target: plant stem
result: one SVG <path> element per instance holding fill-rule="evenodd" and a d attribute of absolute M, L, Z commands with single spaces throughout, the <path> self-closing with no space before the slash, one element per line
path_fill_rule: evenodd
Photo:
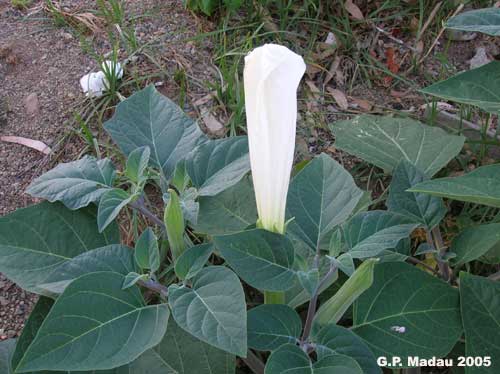
<path fill-rule="evenodd" d="M 439 226 L 436 226 L 432 231 L 432 235 L 436 244 L 435 247 L 438 251 L 439 256 L 437 256 L 437 260 L 440 274 L 443 279 L 448 282 L 450 279 L 450 269 L 447 263 L 441 259 L 445 255 L 447 248 L 444 244 Z"/>
<path fill-rule="evenodd" d="M 164 297 L 168 297 L 168 288 L 165 286 L 156 281 L 149 279 L 151 280 L 142 281 L 142 280 L 138 282 L 138 284 L 155 292 L 159 294 Z"/>
<path fill-rule="evenodd" d="M 160 227 L 165 231 L 166 227 L 163 221 L 159 218 L 147 208 L 142 197 L 139 198 L 139 199 L 135 201 L 130 203 L 129 206 L 133 208 L 140 212 L 154 223 Z"/>
<path fill-rule="evenodd" d="M 316 313 L 317 303 L 321 288 L 328 282 L 329 278 L 334 274 L 337 269 L 332 263 L 329 270 L 319 283 L 314 292 L 309 303 L 307 315 L 304 328 L 303 334 L 301 338 L 301 346 L 307 343 L 307 339 L 308 339 L 311 332 L 313 320 Z"/>
<path fill-rule="evenodd" d="M 247 357 L 242 359 L 245 363 L 254 373 L 259 374 L 264 374 L 265 367 L 263 362 L 249 349 L 248 349 L 247 353 Z"/>

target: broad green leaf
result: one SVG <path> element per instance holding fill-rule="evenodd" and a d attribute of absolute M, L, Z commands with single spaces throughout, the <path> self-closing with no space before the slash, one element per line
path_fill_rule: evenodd
<path fill-rule="evenodd" d="M 175 265 L 175 272 L 180 279 L 189 279 L 195 276 L 204 266 L 207 262 L 212 253 L 214 248 L 212 243 L 206 243 L 198 245 L 189 248 L 176 260 Z"/>
<path fill-rule="evenodd" d="M 214 196 L 239 182 L 250 169 L 250 164 L 248 152 L 248 140 L 246 136 L 238 136 L 210 141 L 197 147 L 192 154 L 186 161 L 186 169 L 194 186 L 198 189 L 199 196 Z"/>
<path fill-rule="evenodd" d="M 301 319 L 296 311 L 288 306 L 284 305 L 279 305 L 266 304 L 255 307 L 249 310 L 248 315 L 248 346 L 254 349 L 264 351 L 271 351 L 276 349 L 285 344 L 294 344 L 299 341 L 302 329 L 302 323 Z"/>
<path fill-rule="evenodd" d="M 177 105 L 157 91 L 152 85 L 134 94 L 125 100 L 119 103 L 112 118 L 105 123 L 105 128 L 113 140 L 127 156 L 138 147 L 149 146 L 151 153 L 150 164 L 161 169 L 162 173 L 166 179 L 170 178 L 177 163 L 182 160 L 199 144 L 203 143 L 207 139 L 193 120 L 186 116 Z"/>
<path fill-rule="evenodd" d="M 99 232 L 103 232 L 106 227 L 113 222 L 120 212 L 126 205 L 132 201 L 132 197 L 125 191 L 121 189 L 111 189 L 106 192 L 101 198 L 99 202 L 97 217 L 97 221 Z"/>
<path fill-rule="evenodd" d="M 16 339 L 8 339 L 6 340 L 0 341 L 0 372 L 6 374 L 13 374 L 11 362 L 14 351 L 16 347 Z"/>
<path fill-rule="evenodd" d="M 138 287 L 134 287 L 122 290 L 124 275 L 112 272 L 98 272 L 85 275 L 72 282 L 57 300 L 42 324 L 34 340 L 19 363 L 16 370 L 18 373 L 41 370 L 98 370 L 109 369 L 132 362 L 142 353 L 155 346 L 160 342 L 166 330 L 169 314 L 167 304 L 146 306 Z M 106 307 L 96 307 L 97 304 Z"/>
<path fill-rule="evenodd" d="M 374 257 L 379 259 L 379 262 L 388 262 L 405 261 L 411 254 L 411 239 L 407 238 L 401 240 L 396 246 L 395 248 L 388 249 L 383 251 Z"/>
<path fill-rule="evenodd" d="M 434 196 L 438 196 L 452 199 L 486 205 L 496 207 L 500 207 L 500 190 L 498 187 L 500 184 L 500 164 L 494 164 L 480 167 L 471 172 L 459 177 L 449 177 L 436 179 L 422 182 L 412 187 L 409 191 L 414 192 L 426 193 Z"/>
<path fill-rule="evenodd" d="M 52 307 L 54 303 L 52 299 L 42 296 L 37 302 L 29 317 L 28 321 L 26 322 L 21 335 L 18 340 L 12 358 L 12 367 L 16 368 L 34 339 L 39 329 Z M 40 374 L 47 374 L 46 371 Z"/>
<path fill-rule="evenodd" d="M 457 256 L 450 261 L 454 264 L 463 264 L 475 260 L 488 253 L 496 244 L 500 243 L 500 223 L 491 223 L 493 224 L 488 224 L 471 227 L 465 229 L 454 238 L 451 245 L 451 252 L 455 253 Z"/>
<path fill-rule="evenodd" d="M 247 329 L 246 306 L 244 291 L 238 278 L 231 270 L 221 266 L 211 266 L 203 269 L 194 277 L 191 288 L 184 286 L 170 285 L 169 290 L 169 301 L 174 319 L 180 327 L 199 339 L 218 348 L 246 358 L 247 344 Z"/>
<path fill-rule="evenodd" d="M 45 290 L 38 286 L 45 283 L 53 271 L 60 265 L 84 252 L 110 244 L 119 242 L 119 232 L 117 226 L 113 225 L 100 234 L 97 229 L 95 209 L 89 207 L 74 211 L 65 208 L 62 204 L 44 202 L 14 212 L 0 218 L 0 271 L 6 276 L 21 287 L 31 292 L 45 294 Z"/>
<path fill-rule="evenodd" d="M 492 365 L 488 367 L 475 366 L 466 368 L 466 374 L 486 373 L 498 373 L 500 369 L 500 283 L 478 276 L 468 274 L 462 272 L 460 275 L 460 292 L 462 319 L 465 333 L 465 356 L 479 357 L 490 356 Z"/>
<path fill-rule="evenodd" d="M 409 237 L 412 231 L 420 225 L 418 223 L 414 223 L 409 219 L 401 215 L 387 211 L 378 210 L 359 213 L 346 223 L 343 227 L 343 236 L 346 243 L 348 253 L 354 258 L 363 258 L 376 256 L 384 250 L 395 248 L 402 239 Z"/>
<path fill-rule="evenodd" d="M 54 302 L 52 299 L 41 297 L 32 311 L 20 337 L 17 341 L 14 354 L 12 358 L 12 366 L 16 367 L 35 337 L 39 329 L 51 308 Z M 168 374 L 175 373 L 172 371 L 168 371 L 163 361 L 154 351 L 150 349 L 143 354 L 137 359 L 129 364 L 120 367 L 115 369 L 98 371 L 93 370 L 82 372 L 73 372 L 64 371 L 63 374 Z M 39 371 L 29 374 L 62 374 L 60 371 Z M 0 357 L 0 370 L 2 367 L 2 361 Z M 0 371 L 3 374 L 5 371 Z"/>
<path fill-rule="evenodd" d="M 363 338 L 376 356 L 386 356 L 389 360 L 393 357 L 401 357 L 416 356 L 420 358 L 443 357 L 452 349 L 462 332 L 458 291 L 443 281 L 413 266 L 403 262 L 379 263 L 375 268 L 374 284 L 358 298 L 354 308 L 354 323 L 352 331 Z"/>
<path fill-rule="evenodd" d="M 145 177 L 145 172 L 150 160 L 150 149 L 147 145 L 136 149 L 131 152 L 128 157 L 126 164 L 125 175 L 131 180 L 135 183 L 139 183 L 143 181 Z"/>
<path fill-rule="evenodd" d="M 161 343 L 155 347 L 155 350 L 162 360 L 170 366 L 175 374 L 235 374 L 235 356 L 227 353 L 201 341 L 186 332 L 177 325 L 172 319 L 168 325 L 167 333 Z"/>
<path fill-rule="evenodd" d="M 173 189 L 168 189 L 169 197 L 164 213 L 164 221 L 171 253 L 174 260 L 178 258 L 185 250 L 184 234 L 185 228 L 185 222 L 178 194 Z"/>
<path fill-rule="evenodd" d="M 213 235 L 222 235 L 241 231 L 255 223 L 258 217 L 253 186 L 250 178 L 246 177 L 233 186 L 215 196 L 202 196 L 199 200 L 199 213 L 197 223 L 194 228 L 198 232 Z"/>
<path fill-rule="evenodd" d="M 417 121 L 407 118 L 398 118 L 367 115 L 362 115 L 349 120 L 341 121 L 334 123 L 330 127 L 336 138 L 335 146 L 391 173 L 401 160 L 407 160 L 430 178 L 460 152 L 465 140 L 462 136 L 449 135 L 441 128 L 427 126 Z"/>
<path fill-rule="evenodd" d="M 160 265 L 160 256 L 157 237 L 149 226 L 147 229 L 143 231 L 141 235 L 138 239 L 135 246 L 135 260 L 138 265 L 143 269 L 149 269 L 153 272 L 155 272 L 159 269 Z"/>
<path fill-rule="evenodd" d="M 214 237 L 214 242 L 216 247 L 220 252 L 222 256 L 241 278 L 250 285 L 261 290 L 276 291 L 283 291 L 291 287 L 291 283 L 295 276 L 295 272 L 293 266 L 295 257 L 293 245 L 289 239 L 285 236 L 262 229 L 254 229 L 237 233 Z"/>
<path fill-rule="evenodd" d="M 428 87 L 424 88 L 421 92 L 435 96 L 444 99 L 464 104 L 476 106 L 488 112 L 497 113 L 500 109 L 499 78 L 500 80 L 500 61 L 494 61 L 485 65 L 456 75 L 446 80 L 438 82 Z"/>
<path fill-rule="evenodd" d="M 500 9 L 493 7 L 491 8 L 486 8 L 468 11 L 467 11 L 449 19 L 445 25 L 447 28 L 470 32 L 479 32 L 494 36 L 500 36 Z"/>
<path fill-rule="evenodd" d="M 316 352 L 319 360 L 329 355 L 336 354 L 341 354 L 353 358 L 363 370 L 363 374 L 381 374 L 382 372 L 378 365 L 374 355 L 363 340 L 350 330 L 341 326 L 333 325 L 326 325 L 320 332 L 313 336 L 313 340 L 316 346 Z"/>
<path fill-rule="evenodd" d="M 46 199 L 51 202 L 60 201 L 70 209 L 79 209 L 99 200 L 103 194 L 112 187 L 115 176 L 115 168 L 109 159 L 98 160 L 90 156 L 86 156 L 81 159 L 76 161 L 61 164 L 37 178 L 31 183 L 26 192 L 32 196 Z"/>
<path fill-rule="evenodd" d="M 403 159 L 398 165 L 393 172 L 392 179 L 389 189 L 389 195 L 386 203 L 389 210 L 407 217 L 416 222 L 423 224 L 427 230 L 431 230 L 444 218 L 446 211 L 443 201 L 439 198 L 420 193 L 408 192 L 407 190 L 417 184 L 427 179 L 414 165 Z"/>
<path fill-rule="evenodd" d="M 300 171 L 293 179 L 289 188 L 287 202 L 287 219 L 293 219 L 286 228 L 288 232 L 303 241 L 314 251 L 319 247 L 327 250 L 330 237 L 334 228 L 345 221 L 350 216 L 364 192 L 357 187 L 351 175 L 339 164 L 329 156 L 321 154 Z"/>
<path fill-rule="evenodd" d="M 265 369 L 265 374 L 329 374 L 333 373 L 352 374 L 363 374 L 363 370 L 354 359 L 344 355 L 338 354 L 330 355 L 323 358 L 314 363 L 312 363 L 309 357 L 302 349 L 295 345 L 287 344 L 282 346 L 272 353 L 267 362 Z"/>
<path fill-rule="evenodd" d="M 364 292 L 370 288 L 373 283 L 374 275 L 374 267 L 377 261 L 376 259 L 369 259 L 364 261 L 332 297 L 320 306 L 314 318 L 313 332 L 319 332 L 323 327 L 332 324 L 336 324 L 342 317 L 347 310 Z"/>
<path fill-rule="evenodd" d="M 106 271 L 112 271 L 124 275 L 137 270 L 134 262 L 132 248 L 117 244 L 99 248 L 85 252 L 63 263 L 59 266 L 45 279 L 45 283 L 39 285 L 40 288 L 51 294 L 61 294 L 70 283 L 77 278 L 88 273 Z"/>
<path fill-rule="evenodd" d="M 126 275 L 124 280 L 123 282 L 122 289 L 127 289 L 133 286 L 139 282 L 140 281 L 144 281 L 148 279 L 150 275 L 146 274 L 140 274 L 135 272 L 131 272 Z"/>

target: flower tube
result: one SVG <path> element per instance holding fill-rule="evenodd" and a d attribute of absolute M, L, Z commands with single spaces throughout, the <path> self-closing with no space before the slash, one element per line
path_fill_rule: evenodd
<path fill-rule="evenodd" d="M 274 232 L 284 233 L 285 227 L 285 215 L 286 201 L 291 171 L 293 165 L 297 114 L 297 88 L 306 68 L 303 58 L 283 46 L 272 44 L 267 44 L 255 49 L 245 57 L 244 80 L 245 100 L 251 169 L 259 217 L 258 226 Z"/>

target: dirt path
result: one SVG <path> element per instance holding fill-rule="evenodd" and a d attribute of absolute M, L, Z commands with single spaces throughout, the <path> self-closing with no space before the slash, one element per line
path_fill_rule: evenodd
<path fill-rule="evenodd" d="M 96 62 L 83 51 L 77 38 L 68 29 L 55 27 L 40 8 L 43 1 L 34 1 L 29 11 L 20 11 L 12 8 L 10 0 L 0 0 L 0 136 L 19 136 L 40 141 L 59 152 L 57 162 L 73 160 L 83 150 L 83 145 L 73 137 L 68 143 L 66 136 L 70 130 L 68 122 L 74 114 L 74 107 L 84 98 L 79 85 L 80 77 L 95 68 Z M 184 11 L 180 1 L 150 1 L 128 2 L 128 10 L 136 14 L 151 13 L 155 16 L 143 19 L 135 26 L 140 42 L 146 42 L 155 36 L 164 45 L 155 57 L 163 64 L 166 78 L 177 68 L 173 55 L 184 61 L 203 61 L 199 51 L 193 51 L 194 46 L 188 43 L 167 43 L 195 34 L 197 20 L 193 20 L 188 12 Z M 31 180 L 52 166 L 52 157 L 22 145 L 0 141 L 0 216 L 31 204 L 33 200 L 23 192 Z M 36 300 L 35 296 L 21 290 L 0 274 L 0 340 L 17 336 L 22 329 L 25 319 Z M 95 1 L 75 0 L 66 3 L 72 7 L 95 8 Z M 162 91 L 170 95 L 176 95 L 176 82 L 167 78 Z M 35 13 L 27 19 L 26 15 L 30 12 Z M 104 38 L 101 44 L 106 48 Z"/>

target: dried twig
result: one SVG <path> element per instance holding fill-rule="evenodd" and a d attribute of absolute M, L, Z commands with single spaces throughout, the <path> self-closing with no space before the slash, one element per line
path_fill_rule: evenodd
<path fill-rule="evenodd" d="M 422 28 L 419 32 L 416 38 L 415 43 L 416 44 L 420 40 L 424 33 L 431 23 L 435 17 L 442 4 L 442 1 L 440 1 L 434 8 L 427 19 Z"/>
<path fill-rule="evenodd" d="M 437 44 L 439 40 L 444 32 L 446 28 L 443 26 L 439 33 L 435 39 L 431 46 L 427 52 L 418 62 L 419 64 L 423 62 L 428 56 L 432 51 Z M 450 17 L 452 17 L 459 13 L 463 8 L 464 6 L 464 4 L 460 4 Z"/>
<path fill-rule="evenodd" d="M 389 32 L 375 25 L 373 25 L 373 28 L 377 31 L 383 34 L 390 39 L 396 43 L 407 49 L 411 50 L 416 53 L 419 53 L 418 49 L 413 47 L 409 45 L 403 41 L 392 36 Z"/>

